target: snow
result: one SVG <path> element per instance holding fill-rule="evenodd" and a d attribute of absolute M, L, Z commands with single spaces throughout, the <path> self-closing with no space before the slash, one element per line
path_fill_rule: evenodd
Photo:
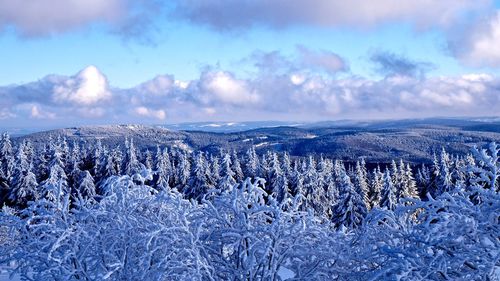
<path fill-rule="evenodd" d="M 295 277 L 295 275 L 293 271 L 283 266 L 281 266 L 278 271 L 278 276 L 283 280 L 285 280 L 290 279 Z"/>
<path fill-rule="evenodd" d="M 261 142 L 263 143 L 256 144 L 255 147 L 259 147 L 268 145 L 270 143 L 268 142 Z"/>
<path fill-rule="evenodd" d="M 0 281 L 18 281 L 22 280 L 18 277 L 20 276 L 15 276 L 11 279 L 10 279 L 8 271 L 7 272 L 8 267 L 6 266 L 1 266 L 0 264 Z"/>

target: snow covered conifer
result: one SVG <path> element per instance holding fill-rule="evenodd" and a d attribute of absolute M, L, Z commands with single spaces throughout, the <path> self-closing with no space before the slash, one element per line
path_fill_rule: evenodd
<path fill-rule="evenodd" d="M 332 211 L 332 220 L 336 227 L 340 227 L 343 226 L 347 228 L 355 228 L 361 225 L 365 216 L 367 215 L 367 209 L 365 204 L 362 198 L 354 189 L 354 187 L 349 177 L 345 171 L 341 169 L 339 177 L 339 191 L 340 195 L 336 205 Z"/>
<path fill-rule="evenodd" d="M 377 168 L 373 170 L 372 175 L 372 183 L 370 186 L 370 190 L 368 195 L 370 204 L 370 209 L 379 206 L 380 202 L 381 191 L 383 187 L 384 183 L 384 175 L 381 171 L 379 166 L 377 166 Z"/>
<path fill-rule="evenodd" d="M 236 183 L 234 171 L 231 169 L 232 163 L 230 155 L 226 152 L 222 157 L 222 162 L 221 162 L 219 174 L 220 176 L 219 186 L 218 187 L 222 190 L 231 190 Z"/>
<path fill-rule="evenodd" d="M 397 202 L 396 191 L 393 184 L 390 173 L 387 169 L 384 174 L 383 181 L 383 186 L 381 191 L 380 206 L 380 207 L 385 208 L 389 210 L 394 210 L 396 206 Z"/>
<path fill-rule="evenodd" d="M 479 149 L 475 146 L 472 150 L 473 155 L 475 159 L 476 165 L 469 165 L 468 171 L 473 175 L 471 181 L 474 184 L 491 190 L 500 191 L 500 163 L 499 159 L 500 155 L 500 146 L 494 142 L 489 144 L 488 149 Z"/>
<path fill-rule="evenodd" d="M 358 192 L 363 199 L 363 200 L 368 208 L 370 208 L 369 191 L 369 187 L 366 168 L 365 164 L 363 159 L 362 163 L 359 161 L 356 162 L 354 184 L 356 192 Z"/>
<path fill-rule="evenodd" d="M 62 161 L 62 154 L 58 146 L 53 151 L 52 161 L 51 159 L 49 177 L 41 183 L 41 197 L 42 197 L 54 203 L 57 208 L 62 209 L 64 206 L 65 196 L 69 193 L 68 186 L 68 181 L 66 173 L 64 171 L 64 165 Z"/>
<path fill-rule="evenodd" d="M 155 187 L 160 190 L 165 190 L 170 188 L 170 179 L 172 172 L 172 166 L 167 148 L 164 148 L 163 151 L 157 146 L 156 161 L 156 168 L 155 166 L 156 180 Z"/>
<path fill-rule="evenodd" d="M 246 154 L 245 163 L 245 175 L 248 177 L 255 177 L 258 175 L 259 165 L 259 159 L 256 153 L 255 148 L 256 147 L 252 146 L 247 150 Z"/>
<path fill-rule="evenodd" d="M 235 180 L 238 182 L 240 182 L 244 180 L 244 176 L 241 164 L 235 151 L 233 151 L 231 155 L 232 159 L 232 170 L 234 171 L 235 175 Z"/>
<path fill-rule="evenodd" d="M 79 198 L 81 198 L 87 202 L 93 202 L 95 201 L 94 197 L 96 196 L 96 189 L 93 177 L 92 176 L 88 171 L 83 171 L 81 174 L 81 178 L 79 183 L 78 184 L 78 192 Z"/>

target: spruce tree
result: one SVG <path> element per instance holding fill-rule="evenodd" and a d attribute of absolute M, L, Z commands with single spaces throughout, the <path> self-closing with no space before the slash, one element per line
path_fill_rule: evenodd
<path fill-rule="evenodd" d="M 336 227 L 356 228 L 362 224 L 364 218 L 367 214 L 367 209 L 365 204 L 362 198 L 354 189 L 354 187 L 350 179 L 345 170 L 340 170 L 339 181 L 339 191 L 340 195 L 336 205 L 332 211 L 332 221 Z"/>
<path fill-rule="evenodd" d="M 383 182 L 383 186 L 381 191 L 380 206 L 380 207 L 385 208 L 389 210 L 394 210 L 396 206 L 397 202 L 396 191 L 394 187 L 392 179 L 389 171 L 387 169 L 384 174 Z"/>

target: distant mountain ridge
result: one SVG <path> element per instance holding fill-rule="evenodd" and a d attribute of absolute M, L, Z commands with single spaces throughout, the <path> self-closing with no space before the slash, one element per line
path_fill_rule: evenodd
<path fill-rule="evenodd" d="M 217 153 L 220 149 L 233 150 L 242 153 L 253 145 L 260 154 L 268 150 L 287 151 L 293 156 L 321 155 L 351 161 L 364 157 L 368 163 L 386 162 L 392 159 L 401 159 L 415 163 L 430 162 L 434 153 L 440 151 L 443 146 L 451 153 L 467 153 L 473 145 L 483 145 L 492 141 L 500 142 L 500 120 L 490 119 L 483 120 L 465 119 L 416 119 L 414 120 L 380 121 L 372 122 L 350 121 L 327 122 L 304 124 L 290 124 L 286 126 L 272 126 L 268 123 L 268 127 L 228 132 L 210 132 L 197 129 L 198 125 L 190 124 L 191 130 L 177 130 L 169 129 L 164 126 L 125 125 L 88 126 L 53 130 L 35 133 L 15 138 L 19 140 L 27 138 L 36 144 L 43 144 L 50 138 L 65 137 L 70 141 L 76 140 L 81 142 L 98 140 L 110 146 L 123 145 L 126 138 L 132 138 L 139 148 L 154 150 L 156 145 L 176 147 L 190 151 L 202 151 Z M 232 127 L 236 124 L 225 125 Z"/>

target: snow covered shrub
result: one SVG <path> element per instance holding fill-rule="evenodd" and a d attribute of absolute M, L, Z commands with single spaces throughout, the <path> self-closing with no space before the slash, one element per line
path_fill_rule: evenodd
<path fill-rule="evenodd" d="M 219 280 L 281 280 L 285 271 L 299 280 L 315 280 L 326 273 L 319 268 L 326 267 L 330 264 L 332 248 L 325 247 L 331 239 L 326 225 L 319 224 L 317 219 L 310 213 L 297 211 L 297 208 L 286 211 L 275 200 L 265 192 L 263 179 L 258 179 L 253 183 L 248 179 L 241 184 L 215 195 L 211 201 L 205 200 L 200 208 L 195 212 L 191 214 L 192 223 L 199 233 L 200 244 L 204 256 L 212 266 L 216 268 L 215 277 Z"/>
<path fill-rule="evenodd" d="M 359 242 L 356 246 L 357 252 L 353 253 L 357 262 L 349 266 L 354 269 L 359 269 L 363 280 L 384 280 L 394 278 L 401 280 L 486 280 L 494 274 L 495 266 L 499 267 L 500 259 L 500 226 L 499 222 L 500 210 L 500 194 L 489 192 L 480 205 L 475 205 L 469 200 L 468 195 L 452 195 L 445 193 L 436 199 L 431 198 L 427 201 L 412 200 L 412 204 L 408 206 L 399 206 L 394 212 L 379 209 L 372 211 L 366 219 L 364 227 L 360 233 Z M 417 221 L 410 219 L 418 209 Z"/>
<path fill-rule="evenodd" d="M 68 211 L 57 209 L 51 201 L 41 200 L 31 203 L 23 213 L 16 225 L 7 224 L 20 231 L 17 237 L 19 242 L 9 258 L 16 261 L 18 265 L 16 272 L 21 275 L 36 280 L 204 280 L 211 275 L 211 270 L 203 260 L 196 247 L 197 236 L 190 232 L 187 216 L 193 206 L 178 194 L 170 193 L 161 193 L 153 196 L 150 187 L 135 185 L 129 176 L 111 178 L 106 185 L 109 192 L 96 206 L 84 206 Z M 14 221 L 12 216 L 4 216 L 2 222 L 9 218 Z"/>

